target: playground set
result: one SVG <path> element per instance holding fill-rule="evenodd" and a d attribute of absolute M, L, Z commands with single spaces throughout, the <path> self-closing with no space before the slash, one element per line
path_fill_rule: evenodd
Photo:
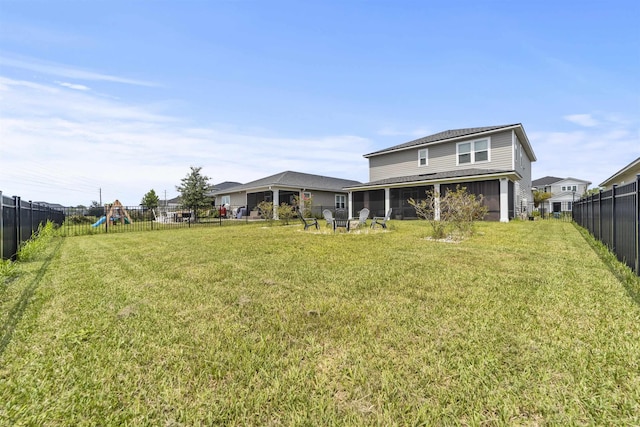
<path fill-rule="evenodd" d="M 105 216 L 100 217 L 96 223 L 92 224 L 92 227 L 97 227 L 102 224 L 104 224 L 109 218 L 110 225 L 114 225 L 118 223 L 124 224 L 128 224 L 133 223 L 126 209 L 119 200 L 115 200 L 114 203 L 109 206 L 109 210 Z"/>

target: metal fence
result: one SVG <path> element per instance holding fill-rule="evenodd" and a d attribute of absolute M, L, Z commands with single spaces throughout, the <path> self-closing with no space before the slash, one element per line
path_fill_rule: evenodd
<path fill-rule="evenodd" d="M 61 226 L 65 219 L 65 215 L 63 211 L 54 209 L 47 206 L 24 201 L 18 196 L 8 197 L 4 196 L 0 190 L 0 259 L 14 259 L 22 242 L 28 240 L 33 234 L 37 232 L 39 225 L 44 223 L 49 220 Z"/>
<path fill-rule="evenodd" d="M 635 180 L 637 181 L 594 194 L 575 202 L 573 206 L 573 214 L 575 222 L 585 228 L 596 238 L 608 247 L 616 255 L 619 260 L 629 266 L 636 274 L 640 275 L 640 174 Z"/>

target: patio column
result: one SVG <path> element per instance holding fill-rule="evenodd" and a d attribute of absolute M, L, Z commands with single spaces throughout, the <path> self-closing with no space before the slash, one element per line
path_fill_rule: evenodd
<path fill-rule="evenodd" d="M 273 194 L 273 218 L 277 220 L 278 218 L 279 220 L 278 214 L 279 198 L 279 191 L 278 189 L 274 189 L 272 190 Z"/>
<path fill-rule="evenodd" d="M 390 188 L 386 188 L 384 189 L 385 193 L 385 214 L 386 216 L 386 211 L 387 213 L 391 206 L 390 197 Z"/>
<path fill-rule="evenodd" d="M 434 184 L 434 192 L 437 196 L 435 197 L 434 204 L 434 220 L 439 221 L 440 219 L 440 185 L 441 184 L 438 183 Z"/>
<path fill-rule="evenodd" d="M 350 191 L 349 190 L 347 198 L 348 197 L 347 201 L 348 205 L 348 212 L 349 218 L 353 218 L 353 213 L 352 196 L 352 192 Z"/>
<path fill-rule="evenodd" d="M 501 178 L 499 182 L 500 182 L 500 222 L 509 222 L 508 213 L 509 211 L 508 200 L 509 202 L 508 191 L 509 186 L 508 183 L 509 182 L 507 178 Z"/>

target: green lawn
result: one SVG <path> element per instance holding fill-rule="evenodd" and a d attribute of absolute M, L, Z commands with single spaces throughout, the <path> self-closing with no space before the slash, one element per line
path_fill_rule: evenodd
<path fill-rule="evenodd" d="M 478 224 L 477 235 L 459 244 L 428 241 L 426 223 L 395 221 L 389 231 L 342 233 L 303 231 L 301 225 L 266 227 L 262 224 L 71 237 L 53 241 L 40 259 L 19 265 L 19 276 L 0 284 L 0 425 L 165 425 L 640 425 L 640 307 L 634 282 L 622 282 L 571 223 L 546 221 Z"/>

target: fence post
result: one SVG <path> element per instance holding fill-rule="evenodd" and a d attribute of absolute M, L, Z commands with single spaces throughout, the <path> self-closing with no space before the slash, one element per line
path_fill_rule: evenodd
<path fill-rule="evenodd" d="M 616 219 L 616 202 L 615 204 L 616 194 L 617 184 L 612 185 L 612 197 L 611 230 L 611 250 L 615 252 L 616 244 L 616 234 L 615 236 L 616 229 L 615 225 Z"/>
<path fill-rule="evenodd" d="M 0 260 L 2 260 L 4 256 L 4 224 L 3 220 L 4 216 L 3 207 L 3 195 L 1 189 L 0 191 Z"/>
<path fill-rule="evenodd" d="M 18 250 L 19 250 L 22 239 L 21 215 L 21 198 L 18 196 L 13 196 L 14 201 L 15 219 L 15 227 L 16 231 L 15 233 L 16 237 L 15 248 L 15 252 L 14 256 L 17 255 Z"/>
<path fill-rule="evenodd" d="M 636 274 L 640 276 L 640 174 L 636 174 L 636 179 L 635 212 L 636 217 L 635 220 L 636 229 L 635 238 L 635 270 Z"/>

